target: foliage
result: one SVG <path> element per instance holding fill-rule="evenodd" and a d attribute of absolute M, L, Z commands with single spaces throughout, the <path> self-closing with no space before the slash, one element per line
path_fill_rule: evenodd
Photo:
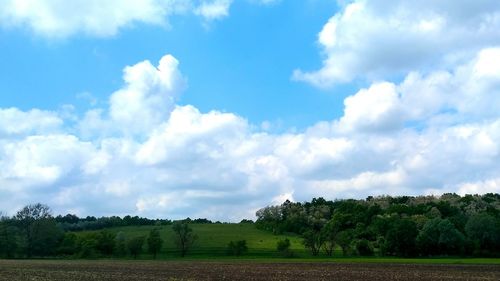
<path fill-rule="evenodd" d="M 293 251 L 289 248 L 291 247 L 291 243 L 289 239 L 287 238 L 283 239 L 278 240 L 276 249 L 280 254 L 281 255 L 285 257 L 293 257 Z"/>
<path fill-rule="evenodd" d="M 60 243 L 57 251 L 59 255 L 70 256 L 75 255 L 78 251 L 78 237 L 73 233 L 65 233 Z"/>
<path fill-rule="evenodd" d="M 147 239 L 148 251 L 152 254 L 155 259 L 160 250 L 163 243 L 163 240 L 161 239 L 159 230 L 156 228 L 150 230 L 150 232 Z"/>
<path fill-rule="evenodd" d="M 115 247 L 114 254 L 119 257 L 125 256 L 127 253 L 127 246 L 125 233 L 122 231 L 121 231 L 117 233 L 115 237 Z"/>
<path fill-rule="evenodd" d="M 482 213 L 470 217 L 467 222 L 465 226 L 465 230 L 468 236 L 472 241 L 476 243 L 476 253 L 481 253 L 490 254 L 491 251 L 499 250 L 500 246 L 500 230 L 498 218 L 497 220 L 489 214 Z"/>
<path fill-rule="evenodd" d="M 246 240 L 240 240 L 238 241 L 230 241 L 227 247 L 227 251 L 228 255 L 239 256 L 247 252 L 248 250 Z"/>
<path fill-rule="evenodd" d="M 174 241 L 179 251 L 180 251 L 181 257 L 184 257 L 188 251 L 194 243 L 196 241 L 197 237 L 193 232 L 192 230 L 186 222 L 179 221 L 174 223 L 173 222 L 172 229 L 174 232 Z"/>
<path fill-rule="evenodd" d="M 127 246 L 129 251 L 134 258 L 135 260 L 142 252 L 142 250 L 145 238 L 143 237 L 145 236 L 138 236 L 140 237 L 135 237 L 128 240 Z"/>
<path fill-rule="evenodd" d="M 374 251 L 373 247 L 369 241 L 365 239 L 359 239 L 354 242 L 354 248 L 355 248 L 358 255 L 363 256 L 372 256 L 374 255 Z"/>
<path fill-rule="evenodd" d="M 17 230 L 15 227 L 8 224 L 3 221 L 0 221 L 0 258 L 13 258 L 15 255 L 18 248 L 18 243 L 16 239 L 16 234 Z"/>
<path fill-rule="evenodd" d="M 101 230 L 97 236 L 97 243 L 96 247 L 100 254 L 104 256 L 111 256 L 115 247 L 115 235 L 109 231 L 105 231 L 103 230 L 102 232 Z"/>

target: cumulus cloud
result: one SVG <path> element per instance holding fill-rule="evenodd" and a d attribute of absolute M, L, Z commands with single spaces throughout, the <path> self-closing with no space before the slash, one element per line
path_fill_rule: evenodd
<path fill-rule="evenodd" d="M 237 114 L 217 111 L 201 112 L 192 105 L 176 105 L 175 100 L 185 87 L 186 81 L 179 69 L 179 62 L 171 55 L 164 56 L 156 67 L 146 61 L 124 68 L 124 86 L 110 95 L 109 107 L 92 109 L 77 121 L 76 128 L 72 128 L 56 113 L 34 110 L 4 109 L 0 113 L 26 122 L 15 131 L 10 122 L 0 122 L 0 202 L 6 210 L 14 210 L 29 202 L 42 201 L 52 206 L 56 212 L 74 212 L 80 215 L 112 215 L 136 214 L 145 216 L 179 218 L 187 216 L 236 221 L 242 218 L 252 218 L 258 208 L 288 199 L 307 200 L 314 196 L 339 198 L 386 194 L 420 194 L 450 192 L 497 192 L 500 167 L 500 116 L 497 110 L 500 78 L 497 64 L 488 64 L 500 58 L 500 48 L 484 48 L 471 59 L 451 69 L 425 73 L 411 72 L 399 83 L 378 81 L 345 99 L 344 115 L 336 120 L 321 122 L 298 133 L 273 134 L 260 130 Z"/>
<path fill-rule="evenodd" d="M 83 34 L 88 36 L 107 37 L 116 35 L 120 30 L 139 24 L 147 24 L 168 27 L 169 23 L 168 18 L 173 15 L 184 15 L 195 14 L 207 20 L 219 19 L 228 16 L 232 0 L 75 0 L 71 1 L 57 0 L 4 0 L 0 5 L 0 25 L 10 28 L 17 27 L 25 28 L 39 36 L 47 38 L 64 38 L 78 34 Z"/>
<path fill-rule="evenodd" d="M 16 135 L 39 134 L 56 131 L 63 125 L 63 120 L 54 112 L 38 110 L 39 109 L 33 109 L 29 111 L 22 111 L 16 108 L 0 109 L 0 136 L 5 135 Z"/>
<path fill-rule="evenodd" d="M 468 60 L 483 47 L 500 43 L 500 6 L 496 0 L 476 1 L 456 0 L 436 1 L 397 1 L 377 0 L 373 1 L 357 0 L 347 2 L 324 26 L 318 36 L 318 42 L 324 53 L 323 67 L 316 71 L 296 70 L 293 75 L 294 79 L 308 82 L 319 87 L 328 87 L 336 83 L 345 83 L 359 78 L 380 79 L 389 75 L 404 75 L 408 72 L 416 70 L 423 71 L 434 69 L 438 66 L 442 69 L 451 68 Z"/>

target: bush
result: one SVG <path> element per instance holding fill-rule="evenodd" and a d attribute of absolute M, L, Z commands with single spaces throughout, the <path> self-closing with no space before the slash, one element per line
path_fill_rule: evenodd
<path fill-rule="evenodd" d="M 290 249 L 291 244 L 289 239 L 287 238 L 283 240 L 279 240 L 277 243 L 277 250 L 282 256 L 287 257 L 293 257 L 293 253 Z"/>
<path fill-rule="evenodd" d="M 238 241 L 232 241 L 228 244 L 227 251 L 228 255 L 240 256 L 248 251 L 248 248 L 246 244 L 246 240 L 242 240 Z"/>
<path fill-rule="evenodd" d="M 88 235 L 80 240 L 79 245 L 79 256 L 82 258 L 92 258 L 96 257 L 96 254 L 97 250 L 96 250 L 98 242 L 96 238 L 92 235 Z"/>

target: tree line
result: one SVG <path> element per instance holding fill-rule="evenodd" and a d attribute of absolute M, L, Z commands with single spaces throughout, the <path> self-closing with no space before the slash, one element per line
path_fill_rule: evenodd
<path fill-rule="evenodd" d="M 126 216 L 122 219 L 118 217 L 103 217 L 98 219 L 91 217 L 81 219 L 74 215 L 70 215 L 53 217 L 50 208 L 46 205 L 38 203 L 25 206 L 12 217 L 0 215 L 0 258 L 24 258 L 58 256 L 62 257 L 67 256 L 83 258 L 106 257 L 124 257 L 128 255 L 136 258 L 142 253 L 145 245 L 150 254 L 155 258 L 160 251 L 164 241 L 160 234 L 159 228 L 163 225 L 172 225 L 173 235 L 169 238 L 174 241 L 181 256 L 185 256 L 197 238 L 188 223 L 212 223 L 208 220 L 204 219 L 174 221 L 166 220 L 151 220 L 143 218 Z M 132 225 L 156 225 L 152 228 L 147 236 L 139 236 L 129 237 L 123 232 L 114 233 L 105 229 L 78 235 L 74 230 L 95 230 L 97 226 L 101 228 L 121 226 L 129 226 Z"/>
<path fill-rule="evenodd" d="M 315 256 L 321 254 L 332 256 L 336 248 L 340 248 L 343 255 L 372 255 L 410 257 L 423 256 L 500 256 L 500 195 L 490 193 L 483 195 L 469 195 L 445 194 L 439 197 L 431 196 L 369 197 L 364 200 L 340 200 L 330 201 L 323 198 L 315 198 L 305 203 L 285 201 L 282 205 L 264 207 L 257 212 L 256 227 L 278 233 L 293 233 L 301 236 L 305 247 Z"/>

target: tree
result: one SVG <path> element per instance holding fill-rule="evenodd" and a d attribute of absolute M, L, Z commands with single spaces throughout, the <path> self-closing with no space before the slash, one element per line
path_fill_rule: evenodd
<path fill-rule="evenodd" d="M 341 225 L 337 215 L 335 215 L 321 230 L 321 234 L 323 238 L 323 248 L 327 256 L 332 256 L 336 243 L 337 236 L 340 231 Z"/>
<path fill-rule="evenodd" d="M 97 238 L 97 249 L 102 255 L 107 256 L 111 256 L 115 247 L 115 235 L 110 232 L 102 230 L 98 235 Z"/>
<path fill-rule="evenodd" d="M 29 255 L 42 256 L 48 256 L 56 254 L 57 247 L 60 241 L 63 237 L 63 233 L 61 229 L 58 228 L 56 223 L 53 218 L 41 218 L 43 219 L 38 219 L 32 222 L 29 228 L 30 239 L 29 250 Z"/>
<path fill-rule="evenodd" d="M 114 251 L 115 255 L 121 257 L 121 256 L 125 256 L 127 253 L 127 245 L 125 233 L 122 231 L 121 231 L 117 233 L 115 239 L 115 249 Z"/>
<path fill-rule="evenodd" d="M 196 241 L 197 237 L 189 226 L 187 222 L 178 221 L 174 223 L 173 222 L 172 229 L 174 232 L 174 241 L 176 245 L 180 251 L 181 257 L 184 257 L 188 251 L 194 243 Z"/>
<path fill-rule="evenodd" d="M 241 240 L 239 241 L 230 241 L 227 248 L 227 253 L 230 255 L 239 256 L 247 252 L 248 250 L 248 248 L 246 244 L 246 240 Z"/>
<path fill-rule="evenodd" d="M 393 254 L 399 256 L 414 256 L 416 248 L 415 242 L 418 232 L 415 222 L 411 220 L 407 219 L 402 219 L 397 221 L 393 227 L 388 232 L 385 239 L 386 243 L 385 247 L 389 254 Z"/>
<path fill-rule="evenodd" d="M 142 248 L 145 240 L 143 236 L 139 236 L 141 237 L 136 237 L 129 240 L 127 244 L 128 248 L 129 251 L 134 258 L 135 260 L 139 254 L 142 252 Z"/>
<path fill-rule="evenodd" d="M 352 230 L 343 230 L 345 231 L 340 231 L 337 235 L 337 242 L 342 249 L 343 255 L 344 256 L 346 256 L 348 253 L 350 249 L 350 246 L 353 235 Z"/>
<path fill-rule="evenodd" d="M 77 234 L 69 232 L 71 233 L 65 233 L 61 242 L 58 248 L 58 253 L 62 255 L 73 255 L 77 253 L 77 249 L 78 247 L 77 242 L 78 240 L 76 235 Z"/>
<path fill-rule="evenodd" d="M 433 219 L 426 222 L 416 238 L 416 244 L 419 250 L 419 252 L 425 255 L 435 255 L 439 253 L 439 239 L 440 237 L 439 224 L 442 220 L 438 217 Z"/>
<path fill-rule="evenodd" d="M 369 241 L 365 239 L 359 239 L 354 242 L 354 246 L 358 255 L 363 256 L 372 256 L 374 253 L 373 247 Z"/>
<path fill-rule="evenodd" d="M 13 226 L 9 224 L 4 220 L 0 218 L 0 257 L 13 258 L 15 254 L 18 247 L 16 236 L 17 229 Z"/>
<path fill-rule="evenodd" d="M 33 253 L 34 243 L 35 240 L 40 240 L 40 238 L 35 236 L 34 230 L 39 230 L 44 234 L 43 228 L 40 230 L 40 226 L 45 224 L 43 222 L 34 228 L 33 226 L 36 221 L 43 220 L 48 220 L 52 218 L 51 212 L 50 208 L 46 205 L 39 203 L 35 204 L 31 204 L 24 207 L 16 213 L 15 218 L 19 225 L 21 229 L 24 236 L 25 248 L 25 253 L 27 257 L 31 257 Z"/>
<path fill-rule="evenodd" d="M 440 221 L 438 226 L 440 235 L 438 243 L 442 253 L 455 255 L 464 253 L 465 239 L 464 235 L 456 229 L 455 225 L 454 225 L 447 219 Z"/>
<path fill-rule="evenodd" d="M 156 259 L 157 254 L 160 252 L 163 241 L 160 236 L 160 233 L 158 229 L 155 228 L 151 230 L 147 239 L 148 250 L 153 256 Z"/>
<path fill-rule="evenodd" d="M 465 226 L 465 230 L 469 239 L 470 239 L 476 243 L 478 248 L 477 251 L 482 252 L 488 252 L 495 248 L 499 246 L 500 235 L 499 233 L 500 231 L 496 221 L 493 217 L 487 214 L 478 214 L 470 217 Z"/>
<path fill-rule="evenodd" d="M 78 244 L 79 242 L 79 247 L 80 251 L 79 252 L 79 257 L 84 258 L 91 258 L 96 256 L 97 247 L 98 241 L 97 235 L 93 233 L 90 233 L 80 238 Z"/>
<path fill-rule="evenodd" d="M 303 242 L 304 246 L 309 249 L 310 249 L 313 256 L 317 256 L 324 242 L 323 239 L 322 233 L 319 231 L 312 230 L 308 230 L 302 234 Z"/>

